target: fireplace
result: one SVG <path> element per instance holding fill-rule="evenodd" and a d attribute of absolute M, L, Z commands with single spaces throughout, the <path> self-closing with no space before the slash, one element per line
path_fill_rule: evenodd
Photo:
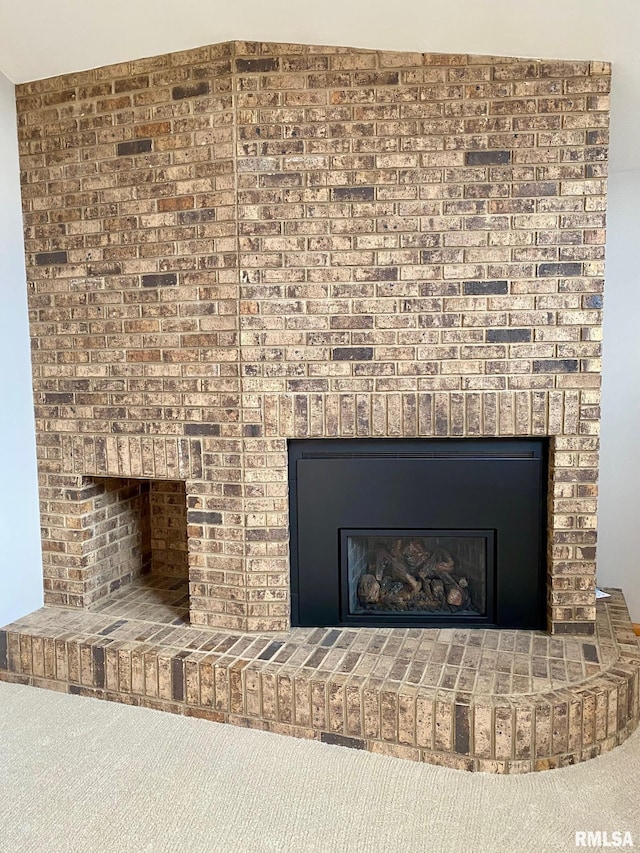
<path fill-rule="evenodd" d="M 603 292 L 609 68 L 608 63 L 394 52 L 240 41 L 19 85 L 17 91 L 43 543 L 45 609 L 0 632 L 0 677 L 471 769 L 518 772 L 583 760 L 621 741 L 638 723 L 637 666 L 621 599 L 595 606 L 601 308 Z"/>
<path fill-rule="evenodd" d="M 45 600 L 48 605 L 93 609 L 115 588 L 139 577 L 151 546 L 155 568 L 188 574 L 190 625 L 238 631 L 287 631 L 300 606 L 291 596 L 287 442 L 361 442 L 454 442 L 498 441 L 492 453 L 528 436 L 548 443 L 549 501 L 535 497 L 534 523 L 547 533 L 526 549 L 535 567 L 527 597 L 535 612 L 513 623 L 537 626 L 541 576 L 546 578 L 546 627 L 553 634 L 594 634 L 600 361 L 609 72 L 607 63 L 365 51 L 348 48 L 236 42 L 21 85 L 17 91 L 42 515 Z M 495 489 L 472 485 L 476 518 L 431 512 L 338 519 L 331 536 L 330 566 L 351 549 L 354 590 L 335 593 L 351 606 L 322 617 L 327 623 L 427 617 L 440 623 L 512 624 L 501 603 L 511 586 L 522 588 L 523 553 L 500 576 L 508 524 L 478 515 Z M 140 489 L 140 518 L 117 535 L 132 546 L 119 563 L 103 540 L 101 511 L 116 512 L 117 493 Z M 434 565 L 414 572 L 415 590 L 380 567 L 365 572 L 355 564 L 397 560 L 395 550 L 423 552 Z M 402 470 L 464 463 L 434 457 L 394 460 Z M 336 468 L 392 464 L 364 458 L 325 460 Z M 501 460 L 491 464 L 519 469 L 533 462 Z M 488 460 L 465 460 L 468 477 Z M 381 488 L 368 482 L 359 492 L 371 499 Z M 156 520 L 151 509 L 154 494 L 164 508 Z M 449 474 L 440 474 L 439 490 L 447 491 Z M 453 559 L 454 571 L 433 568 Z"/>
<path fill-rule="evenodd" d="M 535 629 L 544 626 L 545 538 L 547 453 L 545 440 L 310 440 L 289 442 L 292 591 L 292 620 L 295 625 L 422 626 L 474 625 Z"/>

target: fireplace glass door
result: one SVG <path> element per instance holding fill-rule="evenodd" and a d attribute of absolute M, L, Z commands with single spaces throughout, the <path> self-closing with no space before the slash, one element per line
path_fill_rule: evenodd
<path fill-rule="evenodd" d="M 487 599 L 493 596 L 492 583 L 494 572 L 488 572 L 488 565 L 493 565 L 494 554 L 493 543 L 494 531 L 341 530 L 340 567 L 343 617 L 371 615 L 374 620 L 381 615 L 413 614 L 471 616 L 487 616 Z"/>

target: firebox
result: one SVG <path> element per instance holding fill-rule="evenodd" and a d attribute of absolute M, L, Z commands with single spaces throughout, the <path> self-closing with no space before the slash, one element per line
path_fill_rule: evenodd
<path fill-rule="evenodd" d="M 289 442 L 292 623 L 299 626 L 432 626 L 475 625 L 529 629 L 543 629 L 545 594 L 547 443 L 537 439 L 489 439 L 379 440 L 355 439 L 351 440 L 297 440 Z"/>

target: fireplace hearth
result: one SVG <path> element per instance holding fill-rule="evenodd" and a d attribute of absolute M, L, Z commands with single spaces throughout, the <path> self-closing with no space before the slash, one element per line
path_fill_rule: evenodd
<path fill-rule="evenodd" d="M 448 626 L 457 624 L 536 629 L 544 626 L 545 539 L 547 450 L 544 440 L 453 440 L 343 441 L 293 441 L 289 443 L 292 589 L 292 620 L 294 625 Z"/>

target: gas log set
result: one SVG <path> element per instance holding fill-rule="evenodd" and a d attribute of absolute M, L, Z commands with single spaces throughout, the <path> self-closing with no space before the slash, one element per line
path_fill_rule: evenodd
<path fill-rule="evenodd" d="M 417 610 L 453 613 L 464 611 L 477 614 L 484 611 L 483 601 L 474 601 L 469 579 L 469 570 L 477 575 L 478 569 L 468 560 L 468 553 L 475 548 L 471 542 L 459 549 L 466 552 L 464 556 L 459 551 L 444 547 L 439 539 L 405 538 L 392 539 L 386 538 L 369 538 L 364 568 L 357 581 L 357 598 L 359 607 L 364 611 L 404 612 Z"/>

